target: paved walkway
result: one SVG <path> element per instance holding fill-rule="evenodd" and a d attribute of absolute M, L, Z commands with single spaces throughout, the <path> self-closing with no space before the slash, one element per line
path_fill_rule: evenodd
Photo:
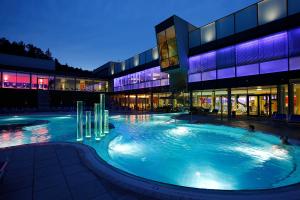
<path fill-rule="evenodd" d="M 82 199 L 86 200 L 91 199 L 98 200 L 126 200 L 151 199 L 121 188 L 97 176 L 86 167 L 81 161 L 78 151 L 74 146 L 68 145 L 55 145 L 50 143 L 48 144 L 26 145 L 8 148 L 0 149 L 0 160 L 9 159 L 9 163 L 2 182 L 0 185 L 0 200 L 11 200 L 18 199 L 27 200 L 32 199 L 37 200 L 41 199 L 45 200 L 49 199 L 54 200 Z"/>

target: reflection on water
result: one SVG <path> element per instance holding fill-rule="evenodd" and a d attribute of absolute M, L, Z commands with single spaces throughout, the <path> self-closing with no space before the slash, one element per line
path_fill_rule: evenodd
<path fill-rule="evenodd" d="M 1 147 L 13 146 L 30 143 L 45 142 L 46 142 L 50 141 L 51 137 L 48 130 L 48 126 L 46 125 L 38 125 L 36 126 L 31 126 L 20 128 L 15 129 L 11 128 L 8 130 L 1 130 L 0 135 L 1 133 L 0 139 L 1 137 L 0 146 Z"/>

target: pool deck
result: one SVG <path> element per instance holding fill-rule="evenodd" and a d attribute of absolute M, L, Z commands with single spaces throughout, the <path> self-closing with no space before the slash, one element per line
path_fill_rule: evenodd
<path fill-rule="evenodd" d="M 8 159 L 9 163 L 1 184 L 0 185 L 0 200 L 12 200 L 17 199 L 28 200 L 32 199 L 37 200 L 41 199 L 45 200 L 49 199 L 62 200 L 76 199 L 93 200 L 124 200 L 153 199 L 121 188 L 100 177 L 92 171 L 83 163 L 76 145 L 53 143 L 46 143 L 42 144 L 37 144 L 25 145 L 0 149 L 0 160 Z"/>

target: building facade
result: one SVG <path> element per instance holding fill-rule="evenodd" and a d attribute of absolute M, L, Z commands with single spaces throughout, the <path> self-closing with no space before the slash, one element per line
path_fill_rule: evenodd
<path fill-rule="evenodd" d="M 84 100 L 91 103 L 96 101 L 99 92 L 108 92 L 111 109 L 121 110 L 166 111 L 188 109 L 203 110 L 229 116 L 235 115 L 258 116 L 271 116 L 275 114 L 283 114 L 287 116 L 300 115 L 300 0 L 264 0 L 200 27 L 195 26 L 177 16 L 172 16 L 155 26 L 156 40 L 156 46 L 120 62 L 111 61 L 96 69 L 88 75 L 63 73 L 57 71 L 52 61 L 33 61 L 28 58 L 12 59 L 0 55 L 1 87 L 1 97 L 6 101 L 1 101 L 1 107 L 18 106 L 21 98 L 15 98 L 16 102 L 7 96 L 13 95 L 23 97 L 22 106 L 30 104 L 37 106 L 45 105 L 49 107 L 70 106 L 75 105 L 76 100 Z M 47 99 L 43 104 L 43 99 Z"/>
<path fill-rule="evenodd" d="M 200 27 L 196 27 L 188 22 L 176 16 L 172 16 L 159 24 L 155 27 L 157 47 L 149 49 L 122 62 L 115 62 L 105 67 L 109 81 L 112 107 L 124 109 L 149 110 L 161 110 L 189 108 L 202 109 L 226 115 L 271 116 L 276 113 L 291 115 L 300 115 L 300 2 L 296 0 L 264 0 Z"/>
<path fill-rule="evenodd" d="M 71 73 L 68 71 L 58 71 L 53 60 L 48 60 L 11 55 L 4 54 L 0 54 L 0 94 L 1 98 L 0 105 L 0 112 L 4 112 L 28 110 L 47 110 L 52 109 L 65 110 L 63 109 L 69 110 L 74 106 L 77 100 L 85 100 L 90 107 L 98 98 L 98 93 L 107 92 L 107 81 L 98 78 L 91 73 L 86 73 L 82 74 L 78 73 Z"/>

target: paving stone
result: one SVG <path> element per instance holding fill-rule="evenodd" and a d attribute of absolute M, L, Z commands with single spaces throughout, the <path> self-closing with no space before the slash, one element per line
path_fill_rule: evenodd
<path fill-rule="evenodd" d="M 69 175 L 70 175 L 82 172 L 87 170 L 86 167 L 83 166 L 78 164 L 71 164 L 73 165 L 69 165 L 63 166 L 63 173 L 68 176 Z"/>
<path fill-rule="evenodd" d="M 35 178 L 34 187 L 34 191 L 38 191 L 44 189 L 58 185 L 62 185 L 65 184 L 65 180 L 63 176 L 64 175 L 58 174 L 59 175 L 55 175 L 38 178 Z"/>
<path fill-rule="evenodd" d="M 36 178 L 40 178 L 48 176 L 54 176 L 60 174 L 61 176 L 63 172 L 62 171 L 58 163 L 56 164 L 48 165 L 43 167 L 37 168 L 35 170 L 35 176 Z"/>
<path fill-rule="evenodd" d="M 5 174 L 4 179 L 3 177 L 3 182 L 1 186 L 1 193 L 5 193 L 17 191 L 21 189 L 31 187 L 32 185 L 33 180 L 33 176 L 22 176 L 13 178 Z"/>
<path fill-rule="evenodd" d="M 86 183 L 90 181 L 96 180 L 97 178 L 94 174 L 88 171 L 83 171 L 85 172 L 76 173 L 78 174 L 70 175 L 66 176 L 67 182 L 70 187 L 76 186 L 77 185 Z"/>
<path fill-rule="evenodd" d="M 47 189 L 40 190 L 34 193 L 34 199 L 37 200 L 67 200 L 72 199 L 71 195 L 66 185 L 65 184 L 63 185 L 57 185 L 53 187 L 45 188 Z"/>
<path fill-rule="evenodd" d="M 98 196 L 94 198 L 89 199 L 91 200 L 113 200 L 113 198 L 108 194 L 105 194 Z"/>
<path fill-rule="evenodd" d="M 51 165 L 59 165 L 59 162 L 57 158 L 55 156 L 55 158 L 44 160 L 40 160 L 35 162 L 35 168 L 39 168 Z"/>
<path fill-rule="evenodd" d="M 74 199 L 77 200 L 83 199 L 87 199 L 101 195 L 105 194 L 106 192 L 106 190 L 105 189 L 97 179 L 93 180 L 95 181 L 85 182 L 86 183 L 76 185 L 70 188 L 70 190 Z"/>
<path fill-rule="evenodd" d="M 30 187 L 26 188 L 24 188 L 13 192 L 2 194 L 0 194 L 0 200 L 32 200 L 32 188 Z"/>

